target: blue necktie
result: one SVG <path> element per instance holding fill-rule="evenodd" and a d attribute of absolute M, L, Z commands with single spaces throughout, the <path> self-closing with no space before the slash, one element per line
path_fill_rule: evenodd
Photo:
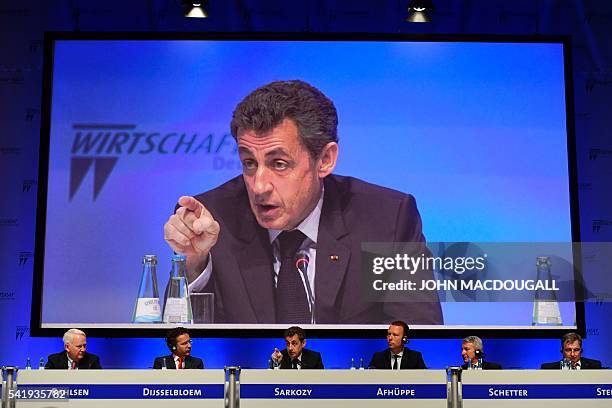
<path fill-rule="evenodd" d="M 306 237 L 303 233 L 298 230 L 284 231 L 277 237 L 279 244 L 281 265 L 278 276 L 276 290 L 276 323 L 289 323 L 293 324 L 302 323 L 310 323 L 311 317 L 306 292 L 299 272 L 295 264 L 295 255 Z"/>

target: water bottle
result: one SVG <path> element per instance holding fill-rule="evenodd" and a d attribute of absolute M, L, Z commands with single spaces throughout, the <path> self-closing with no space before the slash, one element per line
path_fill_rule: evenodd
<path fill-rule="evenodd" d="M 472 370 L 473 368 L 473 366 L 472 359 L 468 357 L 467 366 L 467 370 Z"/>
<path fill-rule="evenodd" d="M 572 368 L 572 364 L 570 360 L 565 358 L 562 361 L 561 359 L 560 366 L 561 370 L 571 370 Z"/>
<path fill-rule="evenodd" d="M 45 368 L 44 359 L 42 356 L 39 361 L 39 370 L 44 370 Z"/>
<path fill-rule="evenodd" d="M 177 254 L 172 257 L 172 266 L 165 294 L 163 314 L 163 323 L 193 323 L 192 309 L 189 295 L 188 284 L 186 276 L 186 256 Z"/>
<path fill-rule="evenodd" d="M 281 367 L 281 360 L 273 360 L 273 361 L 272 365 L 274 370 L 279 370 Z"/>
<path fill-rule="evenodd" d="M 479 357 L 477 362 L 477 366 L 476 369 L 481 370 L 483 369 L 483 358 L 481 357 Z"/>
<path fill-rule="evenodd" d="M 558 302 L 554 291 L 547 291 L 538 289 L 535 294 L 534 299 L 532 322 L 532 326 L 541 325 L 561 325 L 562 321 Z M 540 281 L 547 281 L 552 282 L 551 264 L 550 257 L 546 256 L 540 256 L 536 258 L 537 280 Z"/>
<path fill-rule="evenodd" d="M 32 369 L 31 365 L 31 361 L 30 357 L 27 357 L 26 361 L 25 370 L 30 370 Z"/>
<path fill-rule="evenodd" d="M 355 359 L 353 358 L 351 358 L 351 362 L 350 367 L 351 370 L 356 370 L 355 361 Z"/>
<path fill-rule="evenodd" d="M 362 356 L 360 359 L 359 368 L 359 370 L 365 370 L 363 358 Z"/>
<path fill-rule="evenodd" d="M 162 365 L 161 369 L 163 370 L 167 370 L 167 364 L 166 359 L 164 356 L 162 359 Z"/>
<path fill-rule="evenodd" d="M 159 298 L 159 294 L 156 275 L 156 271 L 157 259 L 156 255 L 145 255 L 143 258 L 143 270 L 132 321 L 135 323 L 156 323 L 161 321 L 161 312 Z"/>

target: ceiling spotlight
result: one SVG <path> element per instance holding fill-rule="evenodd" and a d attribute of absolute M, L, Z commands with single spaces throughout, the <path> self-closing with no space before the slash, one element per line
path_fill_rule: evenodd
<path fill-rule="evenodd" d="M 408 6 L 408 15 L 405 21 L 416 23 L 422 23 L 431 22 L 430 13 L 434 11 L 435 7 L 432 0 L 410 0 Z"/>
<path fill-rule="evenodd" d="M 192 18 L 207 18 L 208 14 L 206 10 L 203 5 L 203 0 L 201 1 L 185 1 L 183 2 L 185 9 L 185 17 Z"/>

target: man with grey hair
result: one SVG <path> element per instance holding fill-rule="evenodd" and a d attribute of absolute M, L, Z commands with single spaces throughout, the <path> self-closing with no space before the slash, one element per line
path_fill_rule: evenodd
<path fill-rule="evenodd" d="M 562 336 L 561 343 L 561 353 L 564 358 L 560 361 L 541 364 L 541 369 L 569 369 L 573 370 L 592 369 L 601 369 L 602 367 L 601 361 L 582 357 L 583 348 L 582 347 L 582 338 L 579 334 L 571 332 Z"/>
<path fill-rule="evenodd" d="M 63 335 L 64 351 L 49 355 L 48 360 L 45 366 L 46 369 L 66 369 L 70 370 L 83 369 L 102 369 L 98 356 L 86 352 L 86 336 L 84 332 L 78 329 L 70 329 Z"/>
<path fill-rule="evenodd" d="M 502 369 L 501 365 L 497 363 L 486 361 L 484 360 L 483 343 L 481 339 L 477 336 L 469 336 L 464 338 L 462 342 L 461 353 L 464 363 L 462 366 L 463 369 L 474 369 L 487 370 Z"/>
<path fill-rule="evenodd" d="M 175 212 L 164 225 L 164 238 L 174 252 L 186 255 L 191 292 L 215 292 L 215 323 L 318 323 L 327 324 L 380 323 L 397 319 L 408 319 L 417 324 L 442 324 L 442 313 L 436 292 L 409 302 L 377 302 L 364 298 L 362 288 L 362 242 L 414 242 L 418 248 L 425 248 L 420 216 L 413 196 L 348 177 L 333 175 L 339 152 L 337 131 L 338 117 L 333 102 L 318 89 L 302 80 L 273 81 L 253 91 L 236 106 L 230 126 L 243 168 L 241 175 L 212 190 L 196 196 L 180 196 Z"/>

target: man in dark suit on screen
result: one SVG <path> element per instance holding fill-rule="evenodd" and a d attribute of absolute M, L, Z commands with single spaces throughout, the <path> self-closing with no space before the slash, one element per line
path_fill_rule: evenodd
<path fill-rule="evenodd" d="M 367 368 L 376 369 L 389 369 L 394 370 L 417 369 L 425 369 L 427 368 L 420 352 L 409 349 L 404 346 L 409 342 L 408 335 L 409 326 L 403 321 L 393 321 L 390 325 L 387 331 L 387 338 L 388 348 L 374 354 Z"/>
<path fill-rule="evenodd" d="M 171 353 L 170 355 L 158 357 L 155 358 L 153 366 L 154 369 L 204 369 L 203 359 L 191 356 L 192 342 L 188 330 L 182 327 L 177 327 L 170 330 L 166 336 L 166 344 Z"/>
<path fill-rule="evenodd" d="M 580 335 L 576 333 L 568 333 L 563 335 L 561 341 L 561 351 L 563 358 L 562 360 L 556 362 L 544 363 L 541 365 L 541 369 L 569 369 L 573 370 L 594 369 L 601 369 L 602 365 L 599 360 L 589 359 L 582 356 L 582 339 Z"/>
<path fill-rule="evenodd" d="M 324 369 L 322 358 L 319 352 L 311 350 L 305 348 L 306 344 L 305 332 L 301 327 L 293 326 L 284 331 L 284 336 L 286 344 L 286 348 L 281 351 L 275 349 L 271 356 L 272 364 L 272 368 L 289 369 Z"/>
<path fill-rule="evenodd" d="M 101 369 L 99 357 L 93 354 L 86 352 L 86 336 L 84 332 L 78 329 L 70 329 L 63 335 L 64 351 L 49 355 L 45 368 L 48 369 L 66 369 L 70 370 L 87 369 Z"/>
<path fill-rule="evenodd" d="M 364 182 L 354 178 L 332 175 L 338 158 L 337 115 L 334 105 L 321 91 L 300 80 L 273 82 L 255 90 L 239 103 L 233 114 L 231 129 L 243 168 L 243 174 L 212 190 L 194 197 L 180 197 L 176 211 L 164 226 L 164 238 L 174 251 L 187 256 L 187 268 L 191 292 L 215 292 L 215 322 L 248 323 L 329 323 L 333 324 L 378 323 L 405 317 L 418 324 L 442 324 L 442 316 L 437 293 L 415 299 L 415 295 L 408 295 L 405 302 L 375 302 L 362 295 L 368 285 L 362 271 L 362 242 L 414 242 L 419 253 L 426 251 L 419 213 L 413 196 Z M 422 272 L 427 278 L 432 272 Z"/>

